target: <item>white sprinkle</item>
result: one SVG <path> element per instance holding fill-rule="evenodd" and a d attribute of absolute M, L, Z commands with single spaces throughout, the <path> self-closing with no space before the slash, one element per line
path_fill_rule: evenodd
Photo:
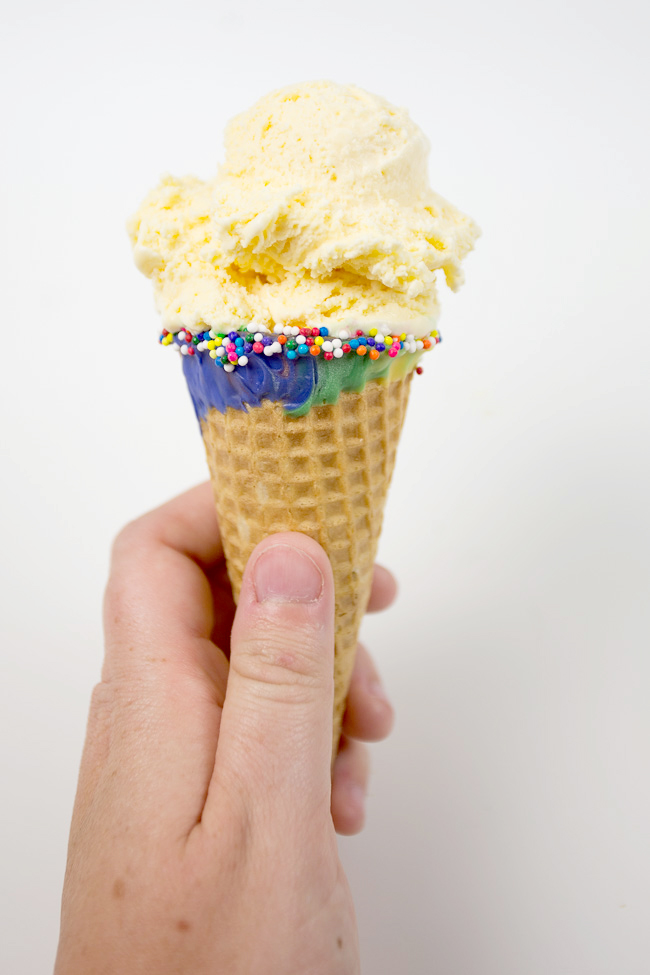
<path fill-rule="evenodd" d="M 235 368 L 235 364 L 229 362 L 225 364 L 224 364 L 223 368 L 225 372 L 233 372 Z"/>
<path fill-rule="evenodd" d="M 244 366 L 248 364 L 248 357 L 245 355 L 238 357 L 238 365 L 240 366 Z"/>
<path fill-rule="evenodd" d="M 423 341 L 419 340 L 415 343 L 416 345 L 417 350 L 422 350 L 424 347 Z"/>
<path fill-rule="evenodd" d="M 339 338 L 342 340 L 346 340 L 349 338 L 349 334 L 347 331 L 343 330 L 339 332 Z"/>
<path fill-rule="evenodd" d="M 339 358 L 343 356 L 344 354 L 342 348 L 338 347 L 333 349 L 333 353 L 334 357 Z"/>
<path fill-rule="evenodd" d="M 274 333 L 277 334 L 282 334 L 284 330 L 284 326 L 281 324 L 276 324 L 273 329 Z"/>
<path fill-rule="evenodd" d="M 407 342 L 412 342 L 414 339 L 414 335 L 412 334 L 407 334 L 406 339 Z"/>
<path fill-rule="evenodd" d="M 306 340 L 304 336 L 303 336 L 299 334 L 296 337 L 296 343 L 299 345 L 304 344 Z"/>
<path fill-rule="evenodd" d="M 211 339 L 215 339 L 217 335 L 218 334 L 211 329 L 209 331 L 209 335 Z"/>
<path fill-rule="evenodd" d="M 273 355 L 274 353 L 274 344 L 263 347 L 265 348 L 264 349 L 264 355 L 269 356 Z"/>
<path fill-rule="evenodd" d="M 300 333 L 300 327 L 298 326 L 293 326 L 291 329 L 291 334 L 294 336 L 298 336 Z"/>
<path fill-rule="evenodd" d="M 198 345 L 197 347 L 198 351 L 205 351 L 207 348 L 207 342 L 205 341 L 201 341 Z"/>
<path fill-rule="evenodd" d="M 226 354 L 226 350 L 224 346 L 222 345 L 215 350 L 217 356 L 222 357 Z"/>
<path fill-rule="evenodd" d="M 188 346 L 184 344 L 180 348 L 180 350 L 183 355 L 187 355 L 188 353 Z"/>
<path fill-rule="evenodd" d="M 258 332 L 254 334 L 254 340 L 257 342 L 261 342 L 263 339 L 263 333 L 259 332 Z"/>
<path fill-rule="evenodd" d="M 278 354 L 282 352 L 282 346 L 279 342 L 275 342 L 269 347 L 273 350 L 271 351 L 275 354 Z"/>
<path fill-rule="evenodd" d="M 334 350 L 339 349 L 342 345 L 342 340 L 338 338 L 334 338 L 331 343 Z"/>
<path fill-rule="evenodd" d="M 330 341 L 324 341 L 321 348 L 323 352 L 332 352 L 334 347 L 332 342 Z"/>
<path fill-rule="evenodd" d="M 385 339 L 384 335 L 380 333 L 376 333 L 378 334 L 375 337 L 375 343 L 384 343 Z"/>
<path fill-rule="evenodd" d="M 416 352 L 417 345 L 416 343 L 413 339 L 409 344 L 409 350 L 412 354 Z"/>

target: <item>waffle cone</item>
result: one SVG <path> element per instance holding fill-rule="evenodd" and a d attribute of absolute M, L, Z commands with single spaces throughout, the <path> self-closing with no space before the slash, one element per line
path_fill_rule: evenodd
<path fill-rule="evenodd" d="M 237 601 L 247 560 L 258 543 L 269 534 L 286 531 L 303 532 L 320 543 L 331 561 L 335 586 L 335 638 L 333 738 L 333 758 L 337 751 L 360 625 L 367 606 L 386 499 L 407 404 L 411 375 L 391 381 L 369 381 L 361 392 L 343 392 L 335 405 L 314 406 L 302 417 L 287 416 L 282 404 L 264 399 L 259 407 L 249 407 L 247 412 L 229 407 L 224 414 L 212 408 L 201 424 L 230 580 Z"/>

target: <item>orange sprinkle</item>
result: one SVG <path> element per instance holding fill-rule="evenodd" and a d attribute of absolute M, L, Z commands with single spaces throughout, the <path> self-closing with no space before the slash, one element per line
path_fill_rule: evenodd
<path fill-rule="evenodd" d="M 424 339 L 423 341 L 423 345 L 424 349 L 428 349 L 431 347 L 431 343 L 428 339 Z"/>
<path fill-rule="evenodd" d="M 356 350 L 357 354 L 362 356 L 366 354 L 368 348 L 364 345 L 360 345 Z"/>
<path fill-rule="evenodd" d="M 380 354 L 375 348 L 371 348 L 369 351 L 370 358 L 374 360 L 378 358 Z"/>
<path fill-rule="evenodd" d="M 281 335 L 278 335 L 277 340 L 279 344 L 284 345 L 287 341 L 287 336 L 283 334 L 279 334 Z"/>
<path fill-rule="evenodd" d="M 315 356 L 319 355 L 321 350 L 320 347 L 321 346 L 313 345 L 310 348 L 310 354 L 315 355 Z"/>

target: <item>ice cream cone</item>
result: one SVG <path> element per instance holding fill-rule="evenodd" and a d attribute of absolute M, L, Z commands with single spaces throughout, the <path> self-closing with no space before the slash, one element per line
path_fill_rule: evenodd
<path fill-rule="evenodd" d="M 303 416 L 291 417 L 280 402 L 265 400 L 259 406 L 242 409 L 209 410 L 201 425 L 221 529 L 228 572 L 237 601 L 247 560 L 257 543 L 270 534 L 283 531 L 304 532 L 322 545 L 332 564 L 335 586 L 335 640 L 333 736 L 333 759 L 337 752 L 361 621 L 367 607 L 385 503 L 406 408 L 412 372 L 396 380 L 369 381 L 361 392 L 343 392 L 335 405 L 314 406 Z"/>

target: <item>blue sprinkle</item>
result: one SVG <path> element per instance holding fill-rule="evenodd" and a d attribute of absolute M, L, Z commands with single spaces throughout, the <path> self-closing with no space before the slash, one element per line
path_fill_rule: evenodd
<path fill-rule="evenodd" d="M 244 345 L 244 351 L 247 355 L 253 351 L 253 344 L 247 341 Z"/>
<path fill-rule="evenodd" d="M 361 335 L 358 339 L 358 344 L 365 345 L 366 345 L 368 341 L 366 337 Z"/>
<path fill-rule="evenodd" d="M 321 327 L 319 330 L 321 336 L 323 337 L 328 335 L 329 331 L 327 327 Z"/>
<path fill-rule="evenodd" d="M 233 331 L 232 330 L 229 334 L 228 332 L 228 338 L 233 342 L 235 342 L 238 337 L 239 337 L 237 332 Z"/>
<path fill-rule="evenodd" d="M 381 343 L 375 343 L 375 347 L 378 352 L 384 352 L 386 348 L 385 344 Z"/>
<path fill-rule="evenodd" d="M 352 349 L 355 349 L 359 347 L 360 341 L 357 339 L 354 339 L 350 340 L 349 344 Z"/>
<path fill-rule="evenodd" d="M 295 359 L 297 356 L 297 352 L 294 350 L 287 350 L 286 355 L 288 359 Z"/>
<path fill-rule="evenodd" d="M 374 337 L 368 337 L 367 340 L 367 345 L 370 346 L 375 346 L 375 341 Z"/>
<path fill-rule="evenodd" d="M 309 348 L 306 343 L 298 345 L 296 352 L 297 351 L 299 355 L 304 355 L 308 353 L 309 349 Z M 292 351 L 294 350 L 290 350 L 288 351 Z"/>
<path fill-rule="evenodd" d="M 269 336 L 265 335 L 262 339 L 262 343 L 264 346 L 268 346 L 272 344 L 274 340 Z"/>
<path fill-rule="evenodd" d="M 236 337 L 235 343 L 236 347 L 243 348 L 244 346 L 244 340 L 242 337 L 238 337 L 237 339 Z"/>

